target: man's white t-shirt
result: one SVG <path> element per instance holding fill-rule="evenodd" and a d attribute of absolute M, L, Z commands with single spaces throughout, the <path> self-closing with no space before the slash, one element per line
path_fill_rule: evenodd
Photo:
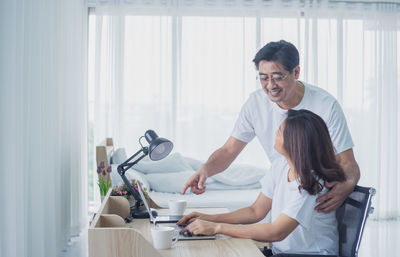
<path fill-rule="evenodd" d="M 281 253 L 300 253 L 334 255 L 338 255 L 338 236 L 337 223 L 335 211 L 328 213 L 319 213 L 313 208 L 317 205 L 316 198 L 320 195 L 324 194 L 327 190 L 325 187 L 318 195 L 310 195 L 307 191 L 303 189 L 299 192 L 299 179 L 288 183 L 288 176 L 289 166 L 285 158 L 279 157 L 272 163 L 271 170 L 261 179 L 262 193 L 267 197 L 272 199 L 271 214 L 271 221 L 272 223 L 278 218 L 280 214 L 284 214 L 296 220 L 299 224 L 284 240 L 272 243 L 274 254 Z"/>
<path fill-rule="evenodd" d="M 274 149 L 275 133 L 278 129 L 280 125 L 287 116 L 287 110 L 282 109 L 275 103 L 271 101 L 266 93 L 262 89 L 258 89 L 250 95 L 248 99 L 242 108 L 231 135 L 238 140 L 249 143 L 256 135 L 259 140 L 267 155 L 271 162 L 281 155 Z M 296 110 L 305 109 L 313 112 L 321 117 L 325 122 L 328 128 L 335 150 L 337 154 L 352 148 L 354 146 L 346 121 L 344 114 L 339 104 L 334 97 L 324 90 L 318 87 L 302 82 L 305 88 L 304 95 L 299 105 L 294 108 Z"/>

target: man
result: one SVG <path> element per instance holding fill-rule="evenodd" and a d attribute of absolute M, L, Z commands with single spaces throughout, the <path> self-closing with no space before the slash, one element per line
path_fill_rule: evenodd
<path fill-rule="evenodd" d="M 353 190 L 360 177 L 360 172 L 352 150 L 354 145 L 342 110 L 337 101 L 327 92 L 322 89 L 298 80 L 300 72 L 298 51 L 294 45 L 283 40 L 278 42 L 271 42 L 264 46 L 256 55 L 253 61 L 258 71 L 262 88 L 252 93 L 242 108 L 231 135 L 223 146 L 215 151 L 198 171 L 189 178 L 182 191 L 183 195 L 190 186 L 192 193 L 200 194 L 206 192 L 204 184 L 207 178 L 225 170 L 234 160 L 247 144 L 256 136 L 259 140 L 271 162 L 272 162 L 280 155 L 273 149 L 275 133 L 286 116 L 287 109 L 307 109 L 321 116 L 326 123 L 335 149 L 336 157 L 346 176 L 346 181 L 325 183 L 331 190 L 316 200 L 321 203 L 315 208 L 319 211 L 327 213 L 338 208 Z"/>

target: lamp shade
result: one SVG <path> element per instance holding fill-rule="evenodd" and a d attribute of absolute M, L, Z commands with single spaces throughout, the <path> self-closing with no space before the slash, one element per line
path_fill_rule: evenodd
<path fill-rule="evenodd" d="M 146 139 L 149 144 L 149 156 L 151 160 L 156 161 L 160 160 L 164 158 L 172 151 L 173 147 L 173 143 L 167 139 L 158 137 L 158 135 L 152 130 L 147 130 L 145 134 Z"/>

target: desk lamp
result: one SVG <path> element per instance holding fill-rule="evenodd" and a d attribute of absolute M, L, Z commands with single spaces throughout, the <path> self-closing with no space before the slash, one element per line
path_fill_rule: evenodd
<path fill-rule="evenodd" d="M 152 130 L 147 130 L 144 136 L 139 137 L 139 144 L 141 145 L 141 149 L 138 151 L 123 163 L 118 166 L 117 170 L 125 184 L 128 186 L 130 192 L 133 196 L 135 198 L 136 202 L 133 212 L 133 218 L 148 218 L 149 214 L 145 208 L 143 208 L 143 202 L 139 194 L 129 181 L 125 175 L 125 172 L 137 163 L 146 156 L 149 155 L 149 158 L 153 161 L 157 161 L 162 159 L 166 157 L 171 151 L 173 147 L 173 143 L 165 138 L 161 138 Z M 144 137 L 149 144 L 149 146 L 143 146 L 140 140 Z M 142 152 L 142 155 L 135 160 L 133 162 L 132 160 Z"/>

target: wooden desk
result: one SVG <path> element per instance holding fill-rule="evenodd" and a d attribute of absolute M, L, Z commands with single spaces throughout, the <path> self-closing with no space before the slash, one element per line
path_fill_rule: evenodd
<path fill-rule="evenodd" d="M 232 238 L 224 235 L 217 235 L 217 239 L 213 240 L 192 240 L 178 241 L 176 245 L 170 249 L 164 250 L 158 250 L 161 255 L 166 257 L 181 256 L 197 256 L 201 257 L 212 256 L 230 257 L 239 256 L 260 256 L 260 257 L 264 256 L 257 247 L 253 240 L 247 239 Z M 153 226 L 148 219 L 143 219 L 139 220 L 137 219 L 127 226 L 137 229 L 149 242 L 153 243 L 150 231 L 151 226 Z M 185 211 L 185 215 L 195 211 L 211 214 L 228 212 L 228 209 L 224 208 L 190 208 Z M 158 211 L 160 215 L 168 215 L 168 209 L 160 209 Z"/>
<path fill-rule="evenodd" d="M 230 257 L 241 256 L 264 257 L 253 240 L 247 239 L 232 238 L 218 234 L 216 240 L 200 240 L 178 241 L 177 244 L 170 249 L 164 250 L 158 250 L 154 249 L 150 230 L 151 224 L 148 219 L 135 219 L 127 225 L 122 218 L 128 216 L 129 212 L 129 204 L 127 200 L 121 197 L 110 197 L 110 191 L 105 198 L 99 212 L 94 218 L 89 229 L 89 257 L 108 256 L 162 257 L 163 256 L 167 257 L 171 256 L 204 257 L 212 256 L 219 257 Z M 217 213 L 227 212 L 227 208 L 192 208 L 186 210 L 186 214 L 195 210 L 210 214 Z M 168 210 L 164 209 L 159 210 L 160 215 L 164 214 L 168 214 Z"/>

